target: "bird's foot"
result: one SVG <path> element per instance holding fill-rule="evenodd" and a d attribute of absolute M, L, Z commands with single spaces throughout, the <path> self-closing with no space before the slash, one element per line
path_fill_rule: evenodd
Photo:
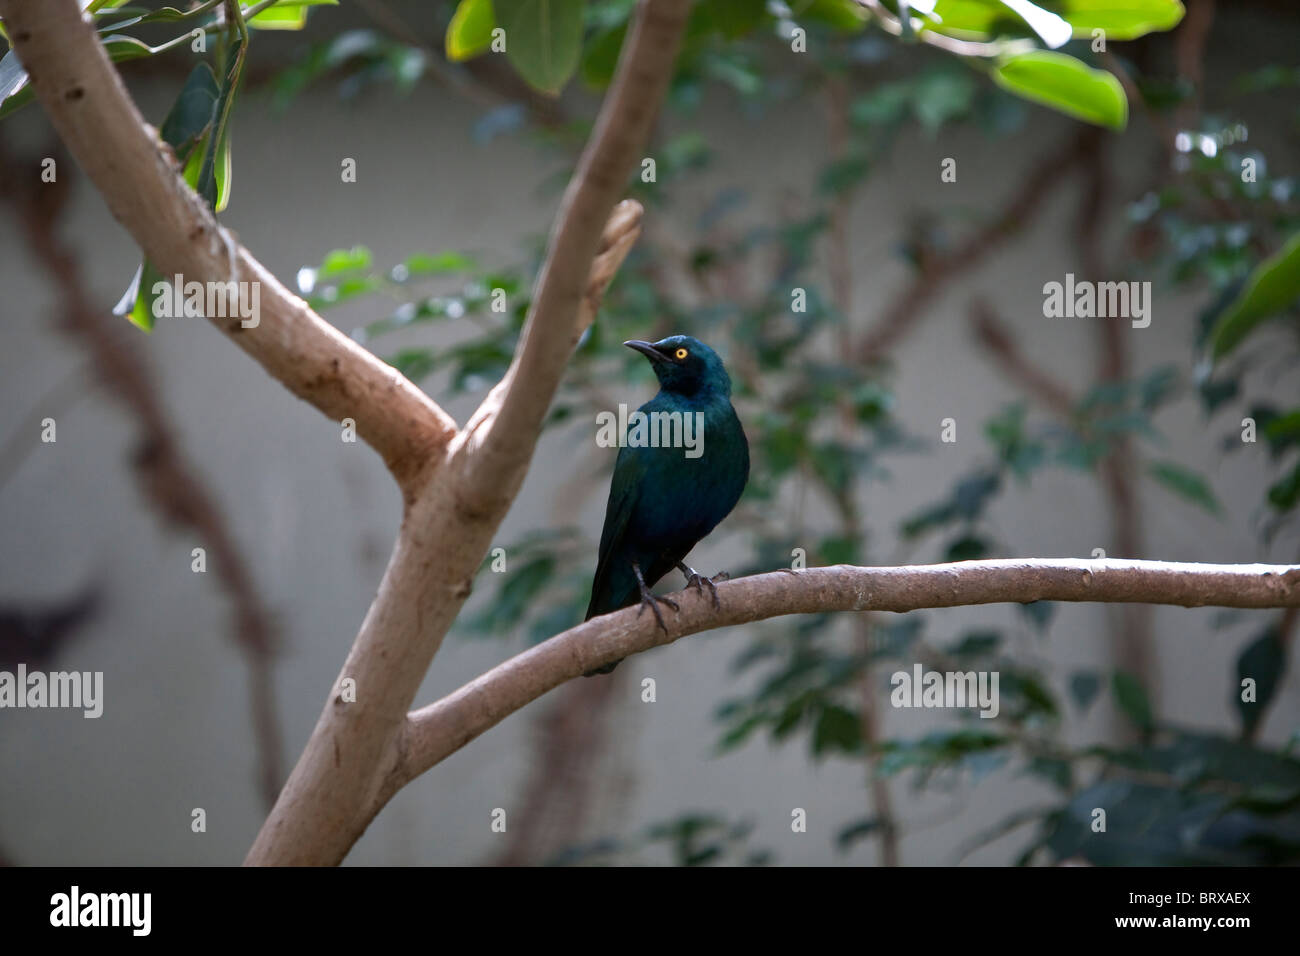
<path fill-rule="evenodd" d="M 678 567 L 686 578 L 686 587 L 695 589 L 703 595 L 705 587 L 709 590 L 714 610 L 720 610 L 720 604 L 714 582 L 719 582 L 729 580 L 729 574 L 723 570 L 711 578 L 701 575 L 696 571 L 683 563 L 679 562 Z"/>
<path fill-rule="evenodd" d="M 796 575 L 799 574 L 797 570 L 789 568 L 782 567 L 775 570 L 785 573 Z"/>
<path fill-rule="evenodd" d="M 639 566 L 633 562 L 633 569 L 639 586 L 641 599 L 638 614 L 638 619 L 648 605 L 659 626 L 667 634 L 668 629 L 660 611 L 658 605 L 662 603 L 670 607 L 676 612 L 680 611 L 679 605 L 670 599 L 654 595 L 646 585 Z"/>
<path fill-rule="evenodd" d="M 660 628 L 667 634 L 668 629 L 658 606 L 662 604 L 669 606 L 676 612 L 680 610 L 679 605 L 673 600 L 655 595 L 646 588 L 641 589 L 641 602 L 638 611 L 638 619 L 646 607 L 650 608 Z"/>

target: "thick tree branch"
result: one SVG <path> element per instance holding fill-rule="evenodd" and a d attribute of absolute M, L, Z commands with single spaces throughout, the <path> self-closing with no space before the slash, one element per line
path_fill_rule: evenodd
<path fill-rule="evenodd" d="M 175 156 L 144 121 L 75 0 L 0 0 L 0 8 L 18 57 L 29 74 L 36 95 L 66 145 L 104 197 L 110 209 L 164 276 L 182 275 L 185 281 L 242 281 L 259 283 L 260 315 L 256 327 L 243 328 L 239 318 L 209 318 L 288 389 L 336 421 L 355 419 L 358 433 L 380 453 L 405 491 L 455 432 L 455 422 L 409 380 L 326 323 L 273 276 L 220 226 L 204 201 L 181 178 Z"/>
<path fill-rule="evenodd" d="M 621 248 L 609 234 L 619 222 L 634 230 L 640 211 L 636 204 L 626 204 L 612 221 L 609 212 L 623 191 L 649 138 L 670 78 L 690 7 L 689 0 L 645 0 L 639 5 L 620 56 L 617 73 L 601 109 L 593 134 L 565 193 L 537 283 L 530 313 L 512 365 L 466 426 L 466 479 L 463 485 L 464 502 L 471 511 L 494 511 L 506 508 L 522 482 L 549 406 L 573 349 L 590 318 L 579 306 L 590 297 L 589 268 L 605 237 L 605 250 Z"/>
<path fill-rule="evenodd" d="M 999 603 L 1026 603 L 1038 600 L 1254 608 L 1300 607 L 1300 565 L 1220 565 L 1126 560 L 1022 559 L 974 561 L 935 565 L 867 568 L 840 566 L 756 575 L 716 585 L 721 608 L 715 611 L 708 598 L 686 590 L 674 596 L 682 610 L 668 617 L 669 633 L 659 630 L 653 618 L 632 607 L 584 622 L 504 662 L 444 698 L 408 715 L 402 745 L 403 761 L 390 778 L 383 799 L 519 709 L 565 681 L 604 664 L 704 631 L 785 615 L 834 611 L 910 611 L 920 609 Z"/>

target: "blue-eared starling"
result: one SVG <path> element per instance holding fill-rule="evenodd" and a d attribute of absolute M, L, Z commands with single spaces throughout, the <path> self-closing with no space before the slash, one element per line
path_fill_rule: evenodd
<path fill-rule="evenodd" d="M 653 612 L 660 626 L 667 630 L 657 604 L 663 603 L 677 610 L 675 602 L 655 596 L 648 590 L 674 567 L 682 571 L 689 585 L 702 592 L 707 586 L 716 607 L 718 598 L 712 582 L 683 563 L 690 550 L 730 513 L 743 492 L 749 473 L 749 449 L 743 429 L 730 400 L 731 381 L 717 353 L 691 336 L 675 335 L 653 343 L 636 340 L 623 343 L 647 357 L 660 383 L 660 391 L 637 411 L 646 417 L 630 431 L 619 452 L 612 477 L 587 620 L 639 602 Z M 585 677 L 611 672 L 618 661 L 586 673 Z M 699 436 L 692 429 L 701 425 Z"/>

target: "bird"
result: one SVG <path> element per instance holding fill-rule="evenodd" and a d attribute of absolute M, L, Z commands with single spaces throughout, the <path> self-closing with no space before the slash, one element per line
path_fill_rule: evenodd
<path fill-rule="evenodd" d="M 663 631 L 668 632 L 658 605 L 680 610 L 675 602 L 655 595 L 649 590 L 674 567 L 682 572 L 689 586 L 702 593 L 709 589 L 715 609 L 719 605 L 714 581 L 726 579 L 725 573 L 707 579 L 683 562 L 693 548 L 734 509 L 747 484 L 750 463 L 747 437 L 730 399 L 732 383 L 716 351 L 689 335 L 673 335 L 656 342 L 633 340 L 622 343 L 647 357 L 661 387 L 656 395 L 637 410 L 654 423 L 653 413 L 680 413 L 703 426 L 698 457 L 689 457 L 687 448 L 632 444 L 632 428 L 619 451 L 611 480 L 587 620 L 641 602 L 640 613 L 649 607 Z M 588 677 L 613 672 L 619 660 L 584 673 Z"/>

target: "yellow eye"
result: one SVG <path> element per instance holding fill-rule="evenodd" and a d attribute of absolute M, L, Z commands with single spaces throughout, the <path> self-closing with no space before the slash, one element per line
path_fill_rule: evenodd
<path fill-rule="evenodd" d="M 689 354 L 687 348 L 678 348 L 674 354 L 676 359 L 680 361 L 685 359 Z"/>

